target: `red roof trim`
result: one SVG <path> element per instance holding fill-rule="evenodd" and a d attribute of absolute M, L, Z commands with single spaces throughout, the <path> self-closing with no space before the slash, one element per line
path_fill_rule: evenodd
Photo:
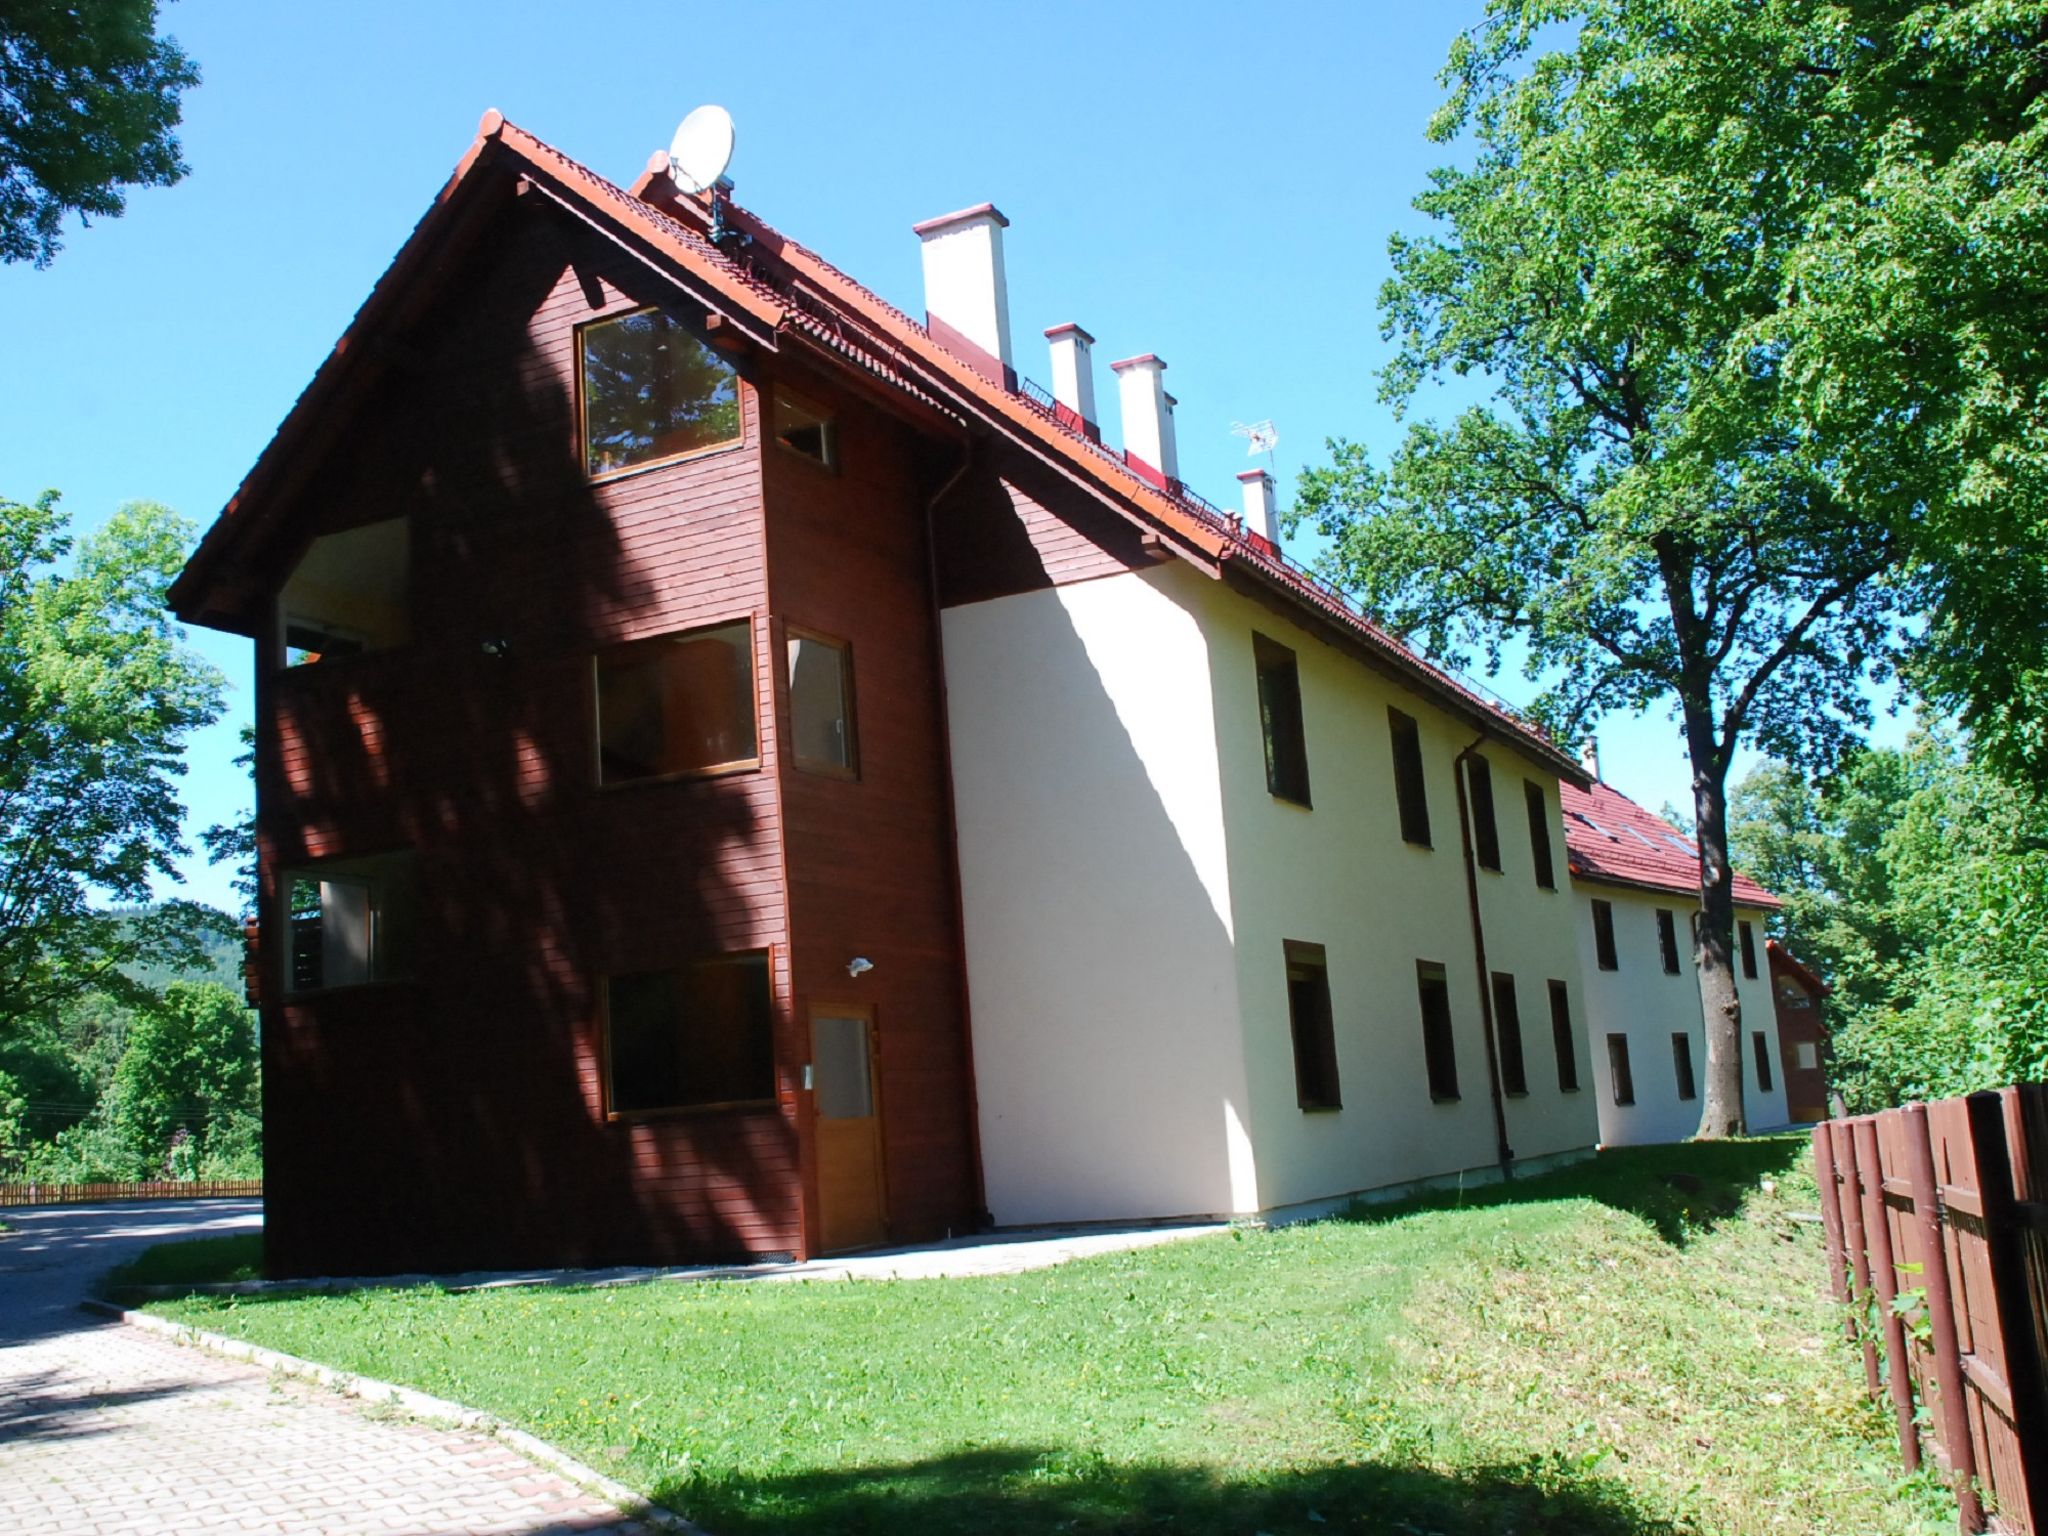
<path fill-rule="evenodd" d="M 1097 339 L 1076 323 L 1068 322 L 1045 329 L 1043 333 L 1048 340 L 1069 334 L 1077 335 L 1085 343 L 1092 346 Z"/>
<path fill-rule="evenodd" d="M 1127 369 L 1148 364 L 1155 364 L 1163 371 L 1168 365 L 1155 354 L 1148 353 L 1112 362 L 1108 366 L 1112 372 L 1121 372 Z"/>
<path fill-rule="evenodd" d="M 976 205 L 913 224 L 912 232 L 922 237 L 951 226 L 989 217 L 1001 227 L 1008 228 L 1010 221 L 990 202 L 984 202 Z"/>

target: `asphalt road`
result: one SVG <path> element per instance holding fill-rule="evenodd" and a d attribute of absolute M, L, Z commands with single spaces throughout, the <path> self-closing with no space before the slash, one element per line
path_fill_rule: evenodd
<path fill-rule="evenodd" d="M 15 1345 L 90 1326 L 78 1305 L 101 1275 L 155 1244 L 186 1238 L 260 1230 L 263 1219 L 260 1199 L 113 1203 L 105 1205 L 0 1209 L 0 1223 L 10 1230 L 0 1233 L 0 1348 Z"/>

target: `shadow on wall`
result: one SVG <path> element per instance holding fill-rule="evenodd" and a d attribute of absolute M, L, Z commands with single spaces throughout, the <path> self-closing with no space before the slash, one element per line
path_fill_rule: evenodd
<path fill-rule="evenodd" d="M 283 1276 L 703 1258 L 795 1244 L 794 1136 L 778 1110 L 612 1125 L 603 1119 L 596 977 L 779 940 L 761 895 L 730 878 L 773 803 L 767 774 L 599 791 L 592 734 L 591 650 L 609 639 L 684 627 L 667 541 L 643 536 L 676 518 L 659 493 L 705 490 L 689 534 L 736 573 L 709 601 L 757 607 L 758 455 L 751 446 L 632 480 L 630 492 L 592 487 L 574 456 L 572 329 L 610 285 L 646 303 L 668 298 L 644 271 L 612 253 L 590 257 L 578 231 L 535 198 L 509 203 L 399 351 L 417 361 L 378 386 L 350 442 L 376 445 L 328 464 L 297 511 L 314 530 L 360 521 L 362 507 L 411 517 L 413 637 L 403 649 L 293 670 L 270 685 L 284 763 L 273 748 L 264 765 L 266 866 L 287 868 L 321 856 L 412 849 L 421 921 L 412 979 L 295 1000 L 290 1021 L 265 1030 L 271 1274 Z"/>
<path fill-rule="evenodd" d="M 1366 1223 L 1389 1221 L 1428 1211 L 1579 1199 L 1592 1200 L 1646 1222 L 1668 1243 L 1679 1248 L 1740 1213 L 1763 1179 L 1784 1177 L 1800 1164 L 1809 1144 L 1805 1137 L 1794 1133 L 1721 1142 L 1607 1149 L 1582 1162 L 1531 1177 L 1431 1193 L 1406 1200 L 1377 1205 L 1360 1204 L 1336 1219 Z"/>
<path fill-rule="evenodd" d="M 926 1461 L 812 1474 L 662 1485 L 657 1498 L 722 1536 L 921 1532 L 985 1536 L 1062 1531 L 1098 1536 L 1156 1530 L 1310 1536 L 1346 1531 L 1401 1533 L 1516 1532 L 1523 1536 L 1676 1536 L 1677 1528 L 1643 1514 L 1620 1485 L 1542 1464 L 1476 1467 L 1455 1474 L 1371 1462 L 1307 1467 L 1230 1480 L 1201 1467 L 1114 1464 L 1098 1456 L 1046 1448 L 1014 1447 L 966 1451 Z"/>

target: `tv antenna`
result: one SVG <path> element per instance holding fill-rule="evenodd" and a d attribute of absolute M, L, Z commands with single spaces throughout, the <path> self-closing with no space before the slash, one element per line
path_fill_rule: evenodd
<path fill-rule="evenodd" d="M 1275 454 L 1279 437 L 1273 422 L 1269 419 L 1252 423 L 1232 422 L 1232 434 L 1245 438 L 1248 444 L 1247 457 L 1255 457 L 1262 452 L 1268 456 L 1270 469 L 1277 469 Z"/>
<path fill-rule="evenodd" d="M 736 135 L 731 115 L 721 106 L 708 104 L 695 108 L 684 117 L 674 133 L 669 150 L 669 172 L 678 189 L 689 195 L 711 195 L 711 218 L 710 239 L 721 246 L 732 234 L 724 219 L 733 183 L 726 173 L 734 151 Z"/>

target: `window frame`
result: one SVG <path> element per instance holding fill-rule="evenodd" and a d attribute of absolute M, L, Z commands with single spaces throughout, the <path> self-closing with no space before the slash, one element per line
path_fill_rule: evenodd
<path fill-rule="evenodd" d="M 781 452 L 812 466 L 815 471 L 835 476 L 840 472 L 838 413 L 827 409 L 813 396 L 775 380 L 769 387 L 766 411 L 765 432 L 768 439 Z M 822 457 L 812 455 L 785 442 L 775 420 L 775 413 L 785 401 L 791 405 L 801 407 L 818 419 L 825 451 Z"/>
<path fill-rule="evenodd" d="M 1766 1031 L 1752 1031 L 1751 1038 L 1758 1092 L 1770 1093 L 1775 1091 L 1775 1079 L 1769 1055 Z"/>
<path fill-rule="evenodd" d="M 1636 1103 L 1628 1037 L 1625 1032 L 1610 1032 L 1606 1035 L 1610 1073 L 1610 1096 L 1615 1107 L 1630 1107 Z"/>
<path fill-rule="evenodd" d="M 1743 979 L 1758 980 L 1758 969 L 1753 924 L 1748 919 L 1737 919 L 1737 935 Z"/>
<path fill-rule="evenodd" d="M 636 971 L 627 970 L 607 971 L 599 974 L 599 1084 L 605 1121 L 620 1124 L 680 1117 L 777 1109 L 781 1102 L 778 1059 L 775 1048 L 777 1002 L 777 946 L 765 945 L 758 948 L 722 952 L 689 960 L 679 965 Z M 761 955 L 765 967 L 769 1008 L 768 1030 L 770 1091 L 766 1097 L 712 1101 L 693 1104 L 621 1110 L 615 1107 L 612 1034 L 612 983 L 615 975 L 654 974 L 712 964 L 734 962 Z"/>
<path fill-rule="evenodd" d="M 1598 898 L 1590 898 L 1590 908 L 1594 932 L 1597 970 L 1611 973 L 1619 971 L 1618 950 L 1615 938 L 1612 902 Z"/>
<path fill-rule="evenodd" d="M 1655 917 L 1658 934 L 1660 958 L 1663 974 L 1677 976 L 1682 973 L 1675 927 L 1675 912 L 1671 909 L 1655 908 Z"/>
<path fill-rule="evenodd" d="M 1410 846 L 1433 850 L 1426 783 L 1426 774 L 1421 747 L 1419 721 L 1391 703 L 1387 708 L 1397 812 L 1401 840 Z"/>
<path fill-rule="evenodd" d="M 1430 1100 L 1437 1104 L 1452 1104 L 1462 1101 L 1457 1069 L 1454 1019 L 1450 1006 L 1447 968 L 1442 963 L 1417 959 L 1418 1006 L 1423 1028 L 1424 1062 Z M 1433 982 L 1440 991 L 1443 1005 L 1440 1026 L 1432 1020 L 1426 1000 L 1428 986 Z M 1439 1079 L 1439 1066 L 1447 1077 L 1447 1085 Z"/>
<path fill-rule="evenodd" d="M 1287 983 L 1289 1024 L 1294 1059 L 1298 1109 L 1305 1113 L 1326 1113 L 1342 1110 L 1341 1074 L 1336 1045 L 1333 999 L 1329 987 L 1327 956 L 1325 945 L 1287 939 L 1283 942 L 1284 972 Z M 1320 1018 L 1305 1022 L 1310 1038 L 1305 1041 L 1304 1021 L 1296 1008 L 1296 983 L 1310 981 L 1308 974 L 1298 978 L 1295 971 L 1310 973 L 1319 985 Z"/>
<path fill-rule="evenodd" d="M 677 781 L 711 779 L 760 770 L 765 762 L 760 700 L 760 676 L 759 635 L 764 628 L 753 611 L 602 647 L 590 653 L 589 679 L 592 768 L 594 783 L 599 790 L 608 792 Z M 753 705 L 754 756 L 699 768 L 689 768 L 607 781 L 603 758 L 602 665 L 605 658 L 626 651 L 649 650 L 693 636 L 742 625 L 748 626 L 750 673 L 749 697 Z"/>
<path fill-rule="evenodd" d="M 1499 830 L 1492 785 L 1491 764 L 1476 751 L 1462 757 L 1472 820 L 1474 861 L 1479 868 L 1498 874 L 1503 873 Z"/>
<path fill-rule="evenodd" d="M 1527 1097 L 1529 1093 L 1524 1045 L 1515 980 L 1511 973 L 1493 972 L 1490 976 L 1496 1043 L 1503 1093 L 1509 1097 Z"/>
<path fill-rule="evenodd" d="M 748 413 L 742 386 L 752 388 L 739 362 L 700 334 L 698 328 L 661 303 L 649 303 L 586 318 L 573 327 L 575 378 L 574 421 L 576 454 L 584 484 L 606 484 L 645 472 L 748 447 Z M 648 313 L 661 313 L 733 369 L 738 430 L 735 437 L 702 447 L 601 471 L 591 470 L 584 335 L 589 329 Z"/>
<path fill-rule="evenodd" d="M 1581 1088 L 1575 1053 L 1575 1030 L 1571 1022 L 1568 987 L 1564 980 L 1552 978 L 1547 981 L 1547 989 L 1550 1003 L 1554 1052 L 1557 1056 L 1559 1092 L 1576 1094 Z"/>
<path fill-rule="evenodd" d="M 1691 1035 L 1685 1031 L 1672 1031 L 1671 1038 L 1677 1099 L 1682 1102 L 1696 1100 L 1698 1096 L 1697 1076 L 1692 1055 Z"/>
<path fill-rule="evenodd" d="M 408 653 L 415 647 L 416 588 L 414 558 L 417 529 L 409 512 L 390 517 L 382 517 L 321 533 L 310 533 L 297 548 L 282 581 L 270 593 L 271 638 L 260 669 L 277 676 L 292 677 L 311 671 L 325 672 L 331 668 L 359 666 L 374 658 Z M 345 626 L 333 626 L 337 638 L 355 638 L 362 642 L 356 651 L 332 656 L 322 654 L 318 661 L 294 663 L 290 658 L 294 647 L 288 638 L 293 613 L 286 600 L 293 579 L 321 541 L 342 537 L 393 522 L 404 524 L 405 560 L 404 590 L 399 605 L 403 613 L 404 635 L 391 644 L 372 644 L 370 636 L 360 631 L 348 632 Z M 302 621 L 317 622 L 313 616 L 300 614 Z"/>
<path fill-rule="evenodd" d="M 1298 654 L 1292 649 L 1256 630 L 1252 632 L 1256 691 L 1268 792 L 1274 799 L 1306 809 L 1313 808 Z M 1268 699 L 1268 675 L 1283 667 L 1291 680 L 1293 750 L 1299 773 L 1299 785 L 1283 784 L 1285 766 L 1276 744 L 1279 734 L 1273 723 L 1277 713 Z"/>
<path fill-rule="evenodd" d="M 278 994 L 283 1003 L 291 1004 L 343 993 L 418 983 L 420 904 L 418 894 L 417 850 L 407 845 L 358 854 L 334 855 L 301 863 L 281 863 L 277 869 L 273 906 L 280 915 L 278 926 L 283 942 L 278 945 L 280 974 Z M 410 888 L 412 935 L 401 947 L 408 952 L 403 968 L 353 981 L 301 988 L 294 984 L 296 938 L 291 907 L 293 886 L 302 880 L 325 884 L 320 875 L 324 869 L 341 880 L 366 880 L 357 867 L 379 861 L 404 864 L 404 881 Z M 373 957 L 385 953 L 389 946 L 379 942 L 373 950 Z"/>
<path fill-rule="evenodd" d="M 821 630 L 786 622 L 782 627 L 782 670 L 789 727 L 789 759 L 792 769 L 817 776 L 858 783 L 862 775 L 853 650 L 852 642 Z M 829 647 L 839 654 L 841 697 L 845 722 L 848 764 L 842 766 L 804 761 L 795 747 L 795 675 L 788 651 L 792 640 L 808 641 Z"/>
<path fill-rule="evenodd" d="M 1524 778 L 1525 804 L 1528 813 L 1533 871 L 1536 885 L 1540 889 L 1553 892 L 1557 889 L 1553 850 L 1548 813 L 1548 800 L 1542 786 L 1536 781 Z"/>

